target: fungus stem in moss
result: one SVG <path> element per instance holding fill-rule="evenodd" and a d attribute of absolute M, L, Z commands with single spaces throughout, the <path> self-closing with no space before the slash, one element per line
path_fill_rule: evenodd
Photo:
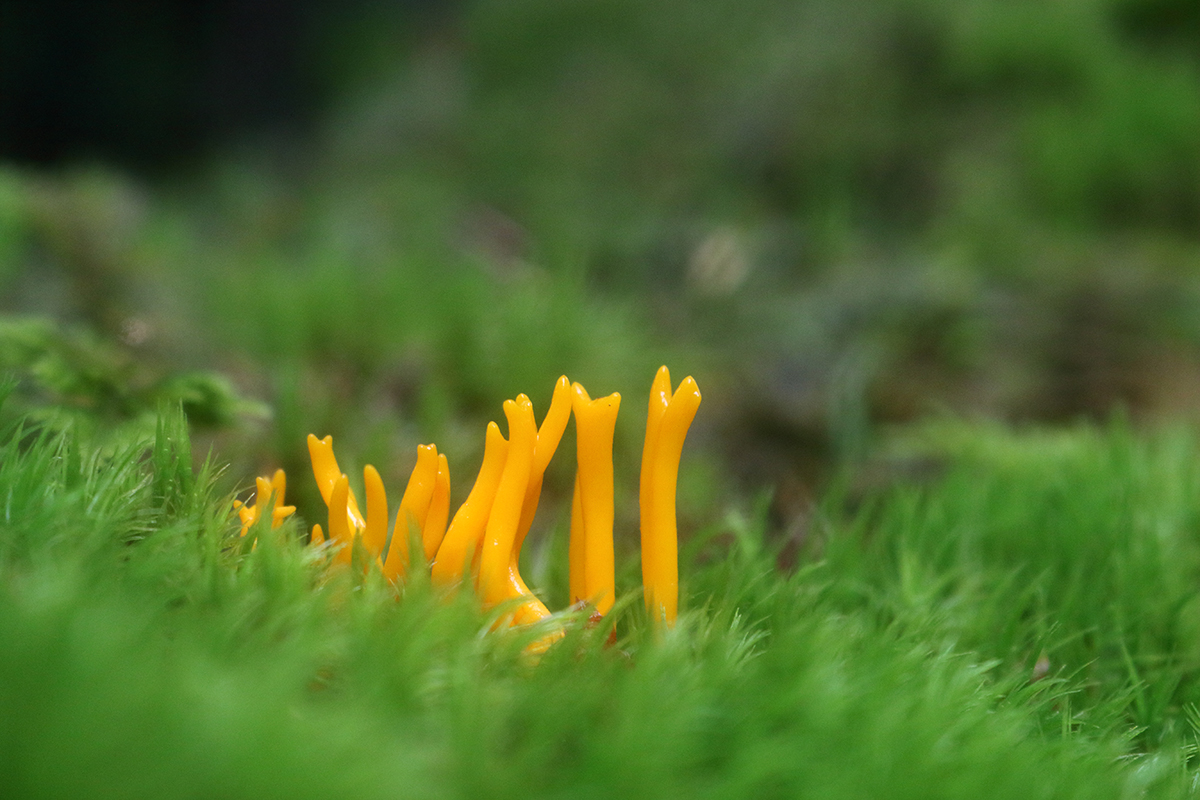
<path fill-rule="evenodd" d="M 701 401 L 699 389 L 692 377 L 686 377 L 671 395 L 669 371 L 663 365 L 654 379 L 650 397 L 639 491 L 641 530 L 643 586 L 646 606 L 653 617 L 673 626 L 677 616 L 678 602 L 678 563 L 676 497 L 678 469 L 685 437 Z"/>
<path fill-rule="evenodd" d="M 612 448 L 614 430 L 621 397 L 616 393 L 593 401 L 582 385 L 576 382 L 573 386 L 573 412 L 576 422 L 578 483 L 583 532 L 580 558 L 571 557 L 571 563 L 582 568 L 582 594 L 579 599 L 593 603 L 601 615 L 608 612 L 615 600 L 613 537 L 614 510 Z"/>

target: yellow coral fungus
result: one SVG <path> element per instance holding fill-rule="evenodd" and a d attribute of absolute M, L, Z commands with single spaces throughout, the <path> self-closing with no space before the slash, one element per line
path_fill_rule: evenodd
<path fill-rule="evenodd" d="M 514 400 L 504 401 L 504 410 L 509 426 L 509 446 L 506 460 L 486 527 L 479 574 L 479 590 L 486 605 L 495 605 L 523 593 L 511 578 L 509 567 L 533 461 L 537 432 L 531 401 L 522 393 Z"/>
<path fill-rule="evenodd" d="M 573 387 L 573 412 L 576 419 L 578 500 L 583 533 L 578 539 L 581 549 L 577 557 L 570 557 L 571 566 L 581 570 L 582 576 L 571 582 L 581 588 L 581 594 L 571 600 L 591 602 L 601 614 L 607 613 L 615 601 L 613 538 L 614 506 L 612 447 L 615 424 L 621 398 L 618 393 L 592 400 L 582 385 L 575 383 Z"/>
<path fill-rule="evenodd" d="M 434 558 L 446 533 L 450 501 L 450 477 L 447 457 L 443 454 L 439 454 L 433 489 L 422 529 L 422 538 L 426 560 L 430 561 Z"/>
<path fill-rule="evenodd" d="M 422 535 L 424 551 L 430 548 L 424 540 L 424 526 L 437 479 L 439 461 L 436 446 L 431 444 L 418 446 L 418 457 L 400 504 L 387 557 L 384 562 L 383 573 L 389 580 L 396 581 L 404 574 L 408 567 L 409 557 L 409 533 Z"/>
<path fill-rule="evenodd" d="M 587 595 L 584 569 L 586 545 L 579 476 L 577 471 L 574 483 L 570 524 L 568 561 L 569 571 L 569 594 L 572 605 L 583 602 Z"/>
<path fill-rule="evenodd" d="M 331 496 L 328 506 L 329 539 L 337 549 L 333 563 L 346 564 L 351 562 L 353 541 L 357 531 L 350 523 L 348 510 L 349 490 L 348 477 L 343 474 L 337 478 L 331 491 Z"/>
<path fill-rule="evenodd" d="M 354 541 L 360 541 L 370 558 L 377 561 L 382 555 L 387 538 L 388 512 L 386 494 L 383 483 L 375 467 L 368 465 L 363 470 L 364 485 L 367 501 L 367 514 L 365 519 L 361 513 L 347 476 L 340 471 L 334 454 L 331 435 L 319 440 L 310 433 L 307 442 L 316 482 L 329 512 L 327 533 L 319 525 L 314 525 L 310 542 L 316 546 L 328 539 L 335 548 L 334 564 L 347 564 L 351 563 Z"/>
<path fill-rule="evenodd" d="M 261 476 L 256 479 L 256 492 L 254 505 L 247 505 L 238 500 L 234 500 L 234 508 L 238 513 L 242 526 L 240 535 L 244 537 L 255 523 L 269 513 L 272 529 L 278 528 L 287 517 L 294 513 L 296 507 L 283 505 L 286 486 L 286 477 L 283 469 L 278 469 L 270 479 Z"/>
<path fill-rule="evenodd" d="M 322 497 L 328 507 L 331 500 L 333 488 L 339 477 L 343 474 L 338 465 L 333 452 L 332 436 L 326 436 L 322 439 L 317 439 L 315 435 L 309 434 L 307 442 L 316 482 Z M 347 511 L 350 516 L 349 524 L 355 528 L 365 527 L 365 522 L 359 510 L 356 500 L 352 492 L 348 496 Z"/>
<path fill-rule="evenodd" d="M 364 468 L 364 486 L 367 502 L 367 515 L 362 538 L 363 544 L 371 559 L 377 559 L 382 556 L 386 543 L 388 531 L 388 508 L 385 488 L 382 479 L 374 466 L 367 464 Z"/>
<path fill-rule="evenodd" d="M 519 572 L 520 551 L 538 507 L 544 474 L 561 440 L 570 417 L 575 416 L 577 448 L 569 544 L 569 590 L 572 603 L 591 603 L 599 614 L 608 613 L 615 601 L 613 538 L 614 502 L 612 447 L 620 394 L 591 399 L 584 387 L 562 376 L 556 383 L 550 407 L 538 427 L 531 401 L 523 394 L 502 404 L 510 428 L 507 441 L 494 421 L 487 426 L 483 459 L 474 486 L 449 523 L 451 485 L 448 459 L 431 444 L 420 447 L 388 541 L 388 502 L 382 479 L 373 466 L 364 467 L 365 517 L 334 455 L 332 438 L 307 437 L 314 475 L 329 514 L 327 531 L 315 524 L 310 541 L 317 546 L 327 539 L 334 545 L 333 563 L 349 563 L 356 541 L 389 580 L 398 584 L 409 568 L 409 537 L 421 542 L 420 548 L 434 584 L 446 588 L 474 582 L 485 607 L 513 603 L 509 623 L 523 624 L 547 618 L 551 613 L 529 588 Z M 678 602 L 677 532 L 675 498 L 678 468 L 683 443 L 701 399 L 694 379 L 687 377 L 673 394 L 666 366 L 658 371 L 651 388 L 639 491 L 644 588 L 647 606 L 654 617 L 670 624 L 676 619 Z M 281 505 L 285 483 L 282 470 L 270 481 L 258 479 L 258 498 L 253 508 L 238 505 L 244 531 L 269 508 L 275 526 L 293 510 Z M 562 633 L 553 633 L 539 640 L 534 649 L 546 648 Z"/>
<path fill-rule="evenodd" d="M 536 513 L 545 472 L 564 433 L 572 412 L 572 398 L 571 383 L 564 374 L 556 383 L 549 409 L 538 430 L 530 474 L 522 507 L 521 516 L 510 559 L 510 576 L 526 595 L 531 593 L 519 573 L 519 559 L 521 548 Z"/>
<path fill-rule="evenodd" d="M 641 528 L 643 584 L 646 606 L 655 618 L 672 625 L 677 617 L 678 593 L 676 492 L 678 468 L 685 437 L 701 401 L 699 389 L 692 377 L 685 378 L 672 396 L 670 388 L 670 374 L 664 365 L 655 377 L 650 396 L 639 493 Z"/>
<path fill-rule="evenodd" d="M 469 570 L 469 563 L 482 539 L 507 457 L 508 445 L 495 422 L 489 422 L 486 432 L 484 457 L 477 479 L 466 500 L 456 513 L 439 548 L 431 568 L 431 576 L 434 582 L 443 586 L 450 586 L 462 581 Z"/>

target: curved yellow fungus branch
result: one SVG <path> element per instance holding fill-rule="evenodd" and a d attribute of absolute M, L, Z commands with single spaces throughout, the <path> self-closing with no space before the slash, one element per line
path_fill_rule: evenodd
<path fill-rule="evenodd" d="M 649 519 L 652 466 L 662 419 L 667 409 L 672 395 L 669 370 L 665 365 L 658 370 L 652 383 L 649 399 L 646 430 L 641 465 L 639 488 L 639 506 L 643 523 Z"/>
<path fill-rule="evenodd" d="M 537 430 L 531 403 L 526 395 L 521 394 L 514 400 L 505 401 L 503 407 L 509 428 L 509 443 L 508 452 L 486 527 L 480 567 L 479 587 L 485 603 L 491 607 L 512 596 L 508 570 L 512 548 L 520 520 L 521 510 L 532 465 Z"/>
<path fill-rule="evenodd" d="M 422 530 L 423 546 L 427 563 L 434 558 L 445 535 L 449 515 L 450 495 L 450 476 L 447 457 L 443 454 L 438 454 L 438 463 L 433 490 Z"/>
<path fill-rule="evenodd" d="M 478 542 L 482 540 L 506 460 L 509 446 L 495 422 L 489 422 L 486 432 L 484 456 L 477 479 L 466 500 L 456 513 L 438 550 L 431 568 L 431 578 L 438 585 L 451 586 L 461 582 L 469 569 L 469 561 L 474 556 Z"/>
<path fill-rule="evenodd" d="M 418 445 L 418 457 L 400 504 L 388 552 L 383 568 L 383 575 L 391 581 L 398 581 L 408 568 L 409 556 L 409 532 L 422 533 L 437 479 L 439 459 L 435 445 Z"/>
<path fill-rule="evenodd" d="M 550 407 L 538 430 L 529 480 L 522 506 L 521 516 L 510 559 L 510 577 L 521 589 L 523 594 L 532 594 L 519 573 L 519 560 L 521 548 L 530 528 L 538 506 L 544 474 L 560 442 L 570 418 L 572 405 L 571 383 L 564 374 L 556 383 Z"/>
<path fill-rule="evenodd" d="M 328 532 L 330 541 L 337 548 L 334 558 L 334 564 L 347 564 L 351 563 L 352 547 L 355 530 L 350 524 L 348 510 L 349 486 L 348 477 L 343 474 L 337 478 L 331 491 L 331 496 L 328 506 Z"/>
<path fill-rule="evenodd" d="M 575 383 L 573 387 L 573 411 L 576 421 L 578 482 L 583 530 L 581 559 L 571 558 L 571 562 L 582 567 L 582 594 L 579 599 L 593 603 L 599 613 L 604 614 L 612 607 L 615 599 L 613 537 L 614 512 L 612 447 L 615 424 L 621 398 L 618 393 L 592 401 L 582 385 Z"/>
<path fill-rule="evenodd" d="M 504 411 L 509 424 L 509 450 L 486 528 L 480 567 L 479 586 L 484 604 L 490 607 L 521 596 L 526 600 L 514 611 L 513 622 L 519 624 L 543 618 L 550 615 L 545 606 L 518 581 L 514 580 L 510 571 L 511 558 L 534 458 L 537 436 L 537 428 L 530 399 L 522 393 L 516 399 L 504 402 Z"/>
<path fill-rule="evenodd" d="M 670 376 L 665 365 L 659 371 L 652 386 L 650 399 L 639 492 L 641 524 L 643 582 L 646 606 L 654 617 L 672 625 L 677 617 L 678 597 L 678 573 L 676 499 L 678 469 L 685 437 L 701 401 L 698 386 L 691 376 L 684 379 L 674 394 L 670 395 Z"/>
<path fill-rule="evenodd" d="M 315 478 L 321 495 L 327 507 L 331 500 L 333 487 L 342 474 L 333 452 L 332 436 L 328 435 L 319 440 L 312 433 L 307 436 L 307 442 Z M 348 494 L 347 509 L 350 516 L 349 524 L 356 529 L 366 526 L 352 491 Z"/>
<path fill-rule="evenodd" d="M 333 560 L 335 564 L 349 564 L 352 559 L 353 543 L 358 537 L 372 559 L 377 560 L 382 554 L 387 536 L 388 513 L 385 488 L 377 470 L 371 464 L 364 467 L 363 475 L 367 504 L 367 516 L 363 517 L 346 475 L 340 471 L 334 454 L 331 435 L 320 439 L 309 433 L 307 441 L 315 479 L 329 512 L 327 536 L 320 525 L 315 525 L 309 543 L 315 546 L 322 543 L 327 539 L 338 549 Z"/>
<path fill-rule="evenodd" d="M 371 465 L 366 465 L 363 472 L 364 487 L 367 504 L 367 513 L 366 522 L 362 536 L 363 545 L 373 561 L 382 557 L 387 538 L 389 515 L 385 488 L 378 471 Z"/>

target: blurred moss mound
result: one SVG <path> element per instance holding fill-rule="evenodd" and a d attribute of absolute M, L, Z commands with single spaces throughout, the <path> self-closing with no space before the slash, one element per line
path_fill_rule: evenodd
<path fill-rule="evenodd" d="M 929 236 L 933 241 L 969 245 L 972 259 L 997 269 L 1028 267 L 1029 246 L 1043 234 L 1120 229 L 1194 238 L 1200 218 L 1200 26 L 1192 3 L 1101 0 L 948 3 L 925 0 L 877 0 L 847 9 L 837 2 L 617 2 L 484 2 L 465 4 L 459 17 L 397 60 L 392 118 L 372 106 L 372 122 L 355 141 L 410 161 L 415 152 L 459 165 L 473 194 L 500 206 L 532 229 L 534 241 L 596 246 L 612 267 L 647 267 L 670 234 L 701 236 L 717 222 L 794 227 L 800 265 L 819 268 L 857 238 Z"/>

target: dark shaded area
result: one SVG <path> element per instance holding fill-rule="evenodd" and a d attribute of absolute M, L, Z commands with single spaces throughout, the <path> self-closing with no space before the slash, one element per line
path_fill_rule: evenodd
<path fill-rule="evenodd" d="M 242 137 L 267 132 L 299 132 L 311 124 L 326 107 L 333 93 L 329 72 L 336 58 L 339 33 L 384 4 L 371 0 L 211 0 L 204 2 L 168 2 L 164 0 L 0 0 L 0 159 L 43 164 L 82 160 L 113 161 L 141 169 L 175 165 Z M 388 4 L 387 15 L 400 47 L 406 34 L 428 24 L 444 4 L 425 0 L 403 0 Z"/>

